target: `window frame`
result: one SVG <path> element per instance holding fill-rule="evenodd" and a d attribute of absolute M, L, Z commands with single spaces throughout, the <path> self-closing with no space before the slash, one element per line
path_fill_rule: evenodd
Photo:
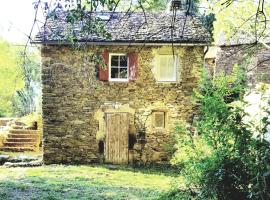
<path fill-rule="evenodd" d="M 178 81 L 178 71 L 180 62 L 180 58 L 178 54 L 158 54 L 156 57 L 156 64 L 155 69 L 156 67 L 155 74 L 155 78 L 158 83 L 177 83 Z M 157 75 L 157 71 L 159 67 L 159 62 L 160 64 L 159 60 L 161 56 L 169 56 L 176 57 L 176 61 L 174 61 L 174 73 L 175 75 L 174 80 L 168 80 L 162 79 L 158 79 Z"/>
<path fill-rule="evenodd" d="M 122 53 L 109 53 L 109 81 L 112 82 L 128 82 L 129 80 L 129 59 L 128 54 Z M 111 78 L 111 60 L 112 56 L 126 56 L 127 58 L 127 78 Z"/>
<path fill-rule="evenodd" d="M 153 111 L 152 112 L 152 127 L 155 129 L 162 130 L 166 129 L 167 117 L 167 112 L 163 110 L 155 110 Z M 163 127 L 159 126 L 156 126 L 156 114 L 163 114 Z"/>

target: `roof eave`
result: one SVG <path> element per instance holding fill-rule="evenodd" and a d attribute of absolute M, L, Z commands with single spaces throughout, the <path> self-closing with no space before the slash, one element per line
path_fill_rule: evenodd
<path fill-rule="evenodd" d="M 165 41 L 78 41 L 79 44 L 95 45 L 106 46 L 106 45 L 111 46 L 122 46 L 120 45 L 127 46 L 125 45 L 134 46 L 143 46 L 141 45 L 148 46 L 161 46 L 172 45 L 172 44 L 175 46 L 206 46 L 211 45 L 211 42 L 203 41 L 175 41 L 171 42 Z M 34 41 L 30 43 L 34 44 L 51 45 L 71 45 L 71 43 L 67 41 L 54 41 L 50 40 L 52 41 Z"/>

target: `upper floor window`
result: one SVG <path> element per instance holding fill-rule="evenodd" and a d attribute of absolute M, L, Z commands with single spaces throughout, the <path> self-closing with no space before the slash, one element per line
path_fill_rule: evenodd
<path fill-rule="evenodd" d="M 129 74 L 128 63 L 128 56 L 125 54 L 110 54 L 109 57 L 109 81 L 128 81 Z"/>
<path fill-rule="evenodd" d="M 155 67 L 155 77 L 158 82 L 176 82 L 177 80 L 177 68 L 179 60 L 177 55 L 158 55 L 157 58 L 157 64 Z"/>

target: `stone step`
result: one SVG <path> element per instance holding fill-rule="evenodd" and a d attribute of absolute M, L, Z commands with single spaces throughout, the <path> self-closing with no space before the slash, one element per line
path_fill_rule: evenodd
<path fill-rule="evenodd" d="M 29 151 L 33 151 L 37 150 L 33 147 L 3 147 L 1 148 L 0 149 L 1 151 L 10 152 L 19 152 Z"/>
<path fill-rule="evenodd" d="M 36 142 L 4 142 L 4 147 L 33 147 L 37 146 Z"/>
<path fill-rule="evenodd" d="M 13 129 L 9 130 L 9 133 L 22 134 L 38 134 L 38 131 L 36 130 L 20 129 Z"/>
<path fill-rule="evenodd" d="M 6 167 L 33 167 L 42 166 L 43 162 L 43 160 L 41 159 L 39 160 L 27 162 L 16 162 L 18 163 L 7 162 L 3 165 Z"/>
<path fill-rule="evenodd" d="M 26 124 L 22 122 L 17 121 L 16 120 L 15 125 L 22 126 L 26 126 Z"/>
<path fill-rule="evenodd" d="M 0 126 L 5 126 L 10 122 L 14 120 L 16 120 L 16 118 L 0 118 Z"/>
<path fill-rule="evenodd" d="M 9 134 L 8 137 L 9 138 L 32 138 L 35 139 L 33 138 L 38 139 L 39 137 L 39 135 L 37 134 L 17 134 L 11 133 L 13 134 Z"/>
<path fill-rule="evenodd" d="M 43 162 L 42 160 L 36 160 L 38 161 L 24 162 L 15 163 L 9 162 L 7 162 L 3 165 L 6 167 L 35 167 L 42 166 Z"/>
<path fill-rule="evenodd" d="M 6 141 L 9 142 L 37 142 L 37 138 L 7 138 Z"/>
<path fill-rule="evenodd" d="M 23 129 L 25 127 L 23 126 L 19 126 L 15 125 L 11 127 L 13 128 L 11 129 Z"/>
<path fill-rule="evenodd" d="M 22 154 L 18 156 L 10 156 L 7 160 L 6 158 L 6 162 L 16 163 L 25 162 L 29 162 L 38 160 L 42 158 L 43 157 L 37 156 L 35 156 L 31 157 L 33 156 L 22 155 Z"/>

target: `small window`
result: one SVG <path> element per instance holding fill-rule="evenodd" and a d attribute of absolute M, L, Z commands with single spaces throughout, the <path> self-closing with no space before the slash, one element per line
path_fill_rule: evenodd
<path fill-rule="evenodd" d="M 110 54 L 110 62 L 109 79 L 111 81 L 128 81 L 129 72 L 128 67 L 128 56 L 125 54 Z"/>
<path fill-rule="evenodd" d="M 153 112 L 153 126 L 156 128 L 165 128 L 165 112 Z"/>
<path fill-rule="evenodd" d="M 157 63 L 155 73 L 155 77 L 157 81 L 162 82 L 176 82 L 177 80 L 177 72 L 178 60 L 178 56 L 176 55 L 158 55 L 157 58 Z"/>

